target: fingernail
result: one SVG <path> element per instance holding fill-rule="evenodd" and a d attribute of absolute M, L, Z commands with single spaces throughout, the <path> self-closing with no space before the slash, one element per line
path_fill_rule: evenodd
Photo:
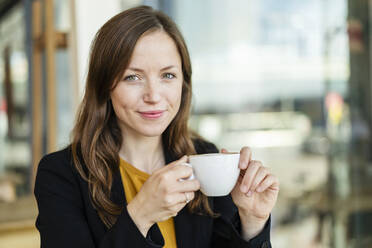
<path fill-rule="evenodd" d="M 247 194 L 245 194 L 249 197 L 253 196 L 252 195 L 252 191 L 249 190 Z"/>
<path fill-rule="evenodd" d="M 248 187 L 246 185 L 242 185 L 241 187 L 241 191 L 242 193 L 246 193 L 248 191 Z"/>
<path fill-rule="evenodd" d="M 244 162 L 242 160 L 239 164 L 240 169 L 244 169 L 245 165 L 244 167 Z"/>

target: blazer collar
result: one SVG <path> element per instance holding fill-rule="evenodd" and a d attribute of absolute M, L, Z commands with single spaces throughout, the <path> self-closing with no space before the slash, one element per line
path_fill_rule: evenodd
<path fill-rule="evenodd" d="M 110 198 L 112 202 L 118 205 L 126 206 L 127 202 L 125 196 L 124 190 L 121 177 L 120 171 L 118 168 L 113 175 L 113 181 L 111 191 L 111 196 Z"/>

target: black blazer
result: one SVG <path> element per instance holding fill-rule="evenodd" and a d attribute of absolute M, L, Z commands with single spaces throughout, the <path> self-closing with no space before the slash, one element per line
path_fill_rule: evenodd
<path fill-rule="evenodd" d="M 100 219 L 90 200 L 87 182 L 82 179 L 73 165 L 70 147 L 63 150 L 47 155 L 40 162 L 36 178 L 35 191 L 39 212 L 36 222 L 36 226 L 40 233 L 42 248 L 72 248 L 83 247 L 96 248 L 163 247 L 164 241 L 159 228 L 156 223 L 151 227 L 146 238 L 142 235 L 130 217 L 125 207 L 112 228 L 108 229 Z M 240 235 L 240 220 L 235 206 L 232 201 L 231 196 L 223 197 L 210 197 L 209 201 L 214 212 L 221 213 L 220 217 L 214 219 L 210 217 L 191 214 L 186 207 L 182 209 L 174 219 L 177 244 L 178 248 L 196 248 L 219 247 L 223 248 L 254 247 L 270 247 L 270 219 L 266 224 L 264 230 L 257 236 L 248 242 L 244 241 Z M 111 198 L 116 204 L 127 205 L 119 170 L 114 175 L 114 179 L 112 187 Z M 198 153 L 205 153 L 218 152 L 217 148 L 211 143 L 196 141 L 195 146 Z M 165 156 L 167 164 L 175 160 L 167 150 Z"/>

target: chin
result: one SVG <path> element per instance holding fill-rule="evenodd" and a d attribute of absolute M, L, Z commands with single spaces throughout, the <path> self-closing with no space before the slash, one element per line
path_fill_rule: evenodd
<path fill-rule="evenodd" d="M 140 132 L 143 136 L 150 137 L 154 137 L 161 136 L 166 129 L 166 126 L 165 128 L 163 127 L 156 127 L 150 128 L 152 127 L 145 129 Z"/>

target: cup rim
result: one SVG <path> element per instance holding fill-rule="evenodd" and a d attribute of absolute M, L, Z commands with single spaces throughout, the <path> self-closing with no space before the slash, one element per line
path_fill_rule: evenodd
<path fill-rule="evenodd" d="M 196 154 L 188 155 L 189 158 L 192 157 L 209 156 L 213 156 L 228 155 L 236 155 L 241 153 L 238 152 L 231 152 L 227 153 L 210 153 Z"/>

